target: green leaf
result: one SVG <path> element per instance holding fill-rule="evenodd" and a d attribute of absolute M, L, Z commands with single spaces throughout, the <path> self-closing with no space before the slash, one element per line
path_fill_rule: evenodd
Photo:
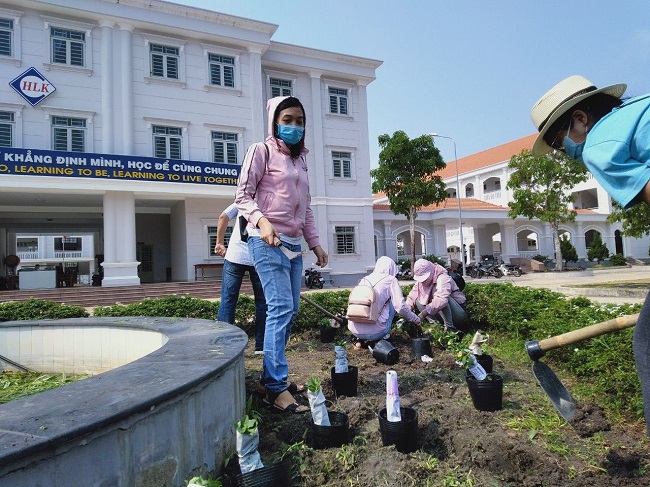
<path fill-rule="evenodd" d="M 321 384 L 321 380 L 315 377 L 311 377 L 306 383 L 308 390 L 314 393 L 316 393 L 320 390 L 322 386 Z"/>

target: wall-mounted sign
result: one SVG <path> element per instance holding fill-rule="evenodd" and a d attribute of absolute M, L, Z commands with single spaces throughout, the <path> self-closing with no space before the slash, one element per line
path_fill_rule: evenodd
<path fill-rule="evenodd" d="M 47 97 L 56 91 L 56 88 L 39 72 L 35 68 L 31 67 L 26 71 L 9 83 L 12 88 L 34 107 Z"/>
<path fill-rule="evenodd" d="M 200 161 L 173 160 L 125 155 L 71 152 L 16 148 L 0 148 L 0 175 L 45 176 L 103 179 L 135 180 L 140 181 L 206 184 L 225 186 L 236 186 L 241 166 Z"/>

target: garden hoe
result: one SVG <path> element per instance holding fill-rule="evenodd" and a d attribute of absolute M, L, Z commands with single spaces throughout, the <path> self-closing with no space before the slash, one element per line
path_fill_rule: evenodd
<path fill-rule="evenodd" d="M 347 327 L 347 318 L 340 315 L 335 315 L 331 313 L 321 306 L 316 303 L 310 299 L 301 294 L 300 298 L 316 308 L 328 317 L 335 320 L 339 325 L 343 327 Z"/>
<path fill-rule="evenodd" d="M 526 342 L 525 346 L 529 356 L 533 361 L 533 372 L 539 384 L 560 414 L 567 422 L 571 422 L 575 414 L 575 402 L 569 392 L 556 375 L 545 363 L 538 361 L 547 351 L 605 334 L 634 326 L 638 320 L 639 314 L 620 317 L 585 327 L 539 341 L 532 341 Z"/>

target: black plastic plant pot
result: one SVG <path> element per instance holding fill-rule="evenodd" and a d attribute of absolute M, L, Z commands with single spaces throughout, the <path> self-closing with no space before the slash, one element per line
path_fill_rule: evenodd
<path fill-rule="evenodd" d="M 399 362 L 399 350 L 396 348 L 389 342 L 385 340 L 381 340 L 376 343 L 373 349 L 373 357 L 378 361 L 385 364 L 389 365 L 393 365 Z"/>
<path fill-rule="evenodd" d="M 503 387 L 503 380 L 501 376 L 490 372 L 484 380 L 478 380 L 471 374 L 466 376 L 466 380 L 474 407 L 480 411 L 496 411 L 502 409 Z"/>
<path fill-rule="evenodd" d="M 353 397 L 357 395 L 358 373 L 358 367 L 354 366 L 348 366 L 348 372 L 338 373 L 335 372 L 335 367 L 331 367 L 331 377 L 333 390 L 336 396 L 342 396 Z"/>
<path fill-rule="evenodd" d="M 288 486 L 291 484 L 291 459 L 288 458 L 283 461 L 248 472 L 244 474 L 239 474 L 235 476 L 236 484 L 239 487 L 265 487 Z"/>
<path fill-rule="evenodd" d="M 418 446 L 418 415 L 415 409 L 408 407 L 400 407 L 401 421 L 397 422 L 391 422 L 387 420 L 387 408 L 381 409 L 378 414 L 381 437 L 383 446 L 395 445 L 397 451 L 404 453 L 408 453 L 416 451 Z"/>
<path fill-rule="evenodd" d="M 313 449 L 321 449 L 335 447 L 339 447 L 348 442 L 349 432 L 349 419 L 347 413 L 332 411 L 328 411 L 330 426 L 315 425 L 312 417 L 311 422 L 311 441 Z"/>
<path fill-rule="evenodd" d="M 486 354 L 480 355 L 474 355 L 477 361 L 483 368 L 487 374 L 493 373 L 493 359 L 490 355 Z M 467 370 L 467 376 L 472 375 L 468 368 Z"/>
<path fill-rule="evenodd" d="M 320 326 L 320 341 L 323 343 L 330 343 L 334 341 L 337 333 L 338 329 L 330 326 Z"/>
<path fill-rule="evenodd" d="M 433 358 L 433 353 L 431 343 L 429 338 L 423 337 L 418 338 L 413 338 L 411 342 L 412 346 L 412 352 L 415 358 L 420 358 L 425 355 Z"/>
<path fill-rule="evenodd" d="M 493 372 L 493 357 L 487 354 L 482 354 L 480 355 L 475 355 L 475 357 L 477 361 L 484 369 L 488 374 Z"/>

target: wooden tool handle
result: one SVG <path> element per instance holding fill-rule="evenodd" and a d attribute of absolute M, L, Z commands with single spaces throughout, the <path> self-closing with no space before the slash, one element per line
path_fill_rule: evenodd
<path fill-rule="evenodd" d="M 335 315 L 330 312 L 310 299 L 305 297 L 301 293 L 300 298 L 302 299 L 320 311 L 328 317 L 333 319 L 342 326 L 347 326 L 347 320 L 345 320 L 340 316 Z"/>
<path fill-rule="evenodd" d="M 629 315 L 613 319 L 585 327 L 539 341 L 539 347 L 543 352 L 581 341 L 586 339 L 596 337 L 611 332 L 635 326 L 639 317 L 639 313 L 633 315 Z"/>

